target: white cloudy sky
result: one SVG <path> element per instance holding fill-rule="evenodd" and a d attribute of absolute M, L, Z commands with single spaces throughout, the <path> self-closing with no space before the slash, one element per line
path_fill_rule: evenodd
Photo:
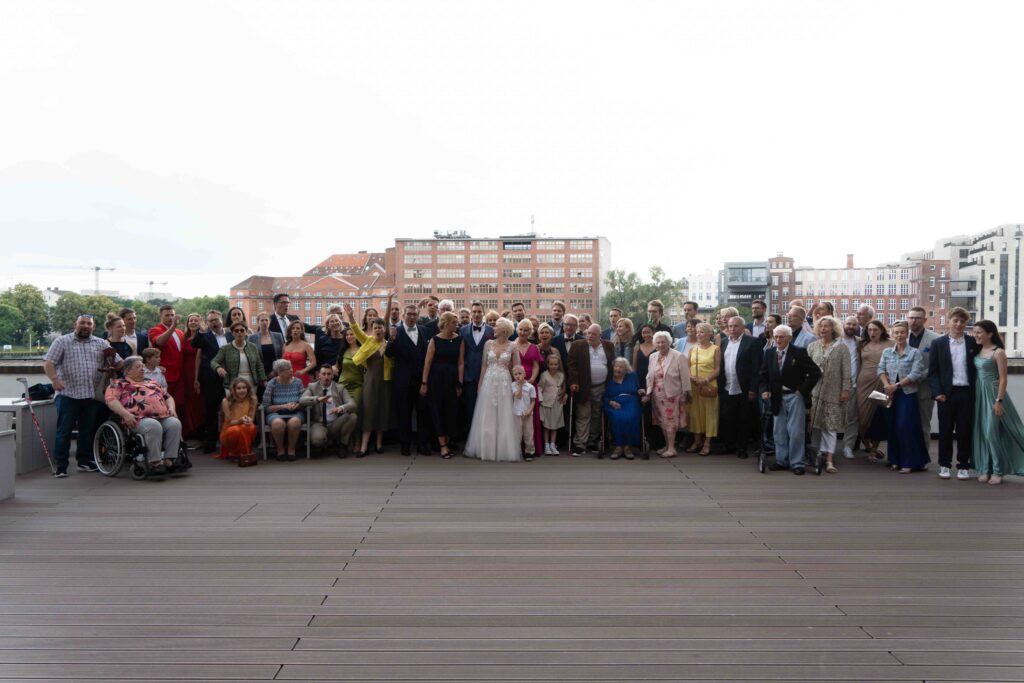
<path fill-rule="evenodd" d="M 775 1 L 558 2 L 418 1 L 58 2 L 5 0 L 0 23 L 0 287 L 19 281 L 77 289 L 91 287 L 91 273 L 66 266 L 112 266 L 102 285 L 132 294 L 156 279 L 178 295 L 222 292 L 248 274 L 297 274 L 331 252 L 384 249 L 395 236 L 427 236 L 435 229 L 464 229 L 480 237 L 527 230 L 534 214 L 538 231 L 554 235 L 604 235 L 612 240 L 613 266 L 641 271 L 657 263 L 676 276 L 733 259 L 761 259 L 782 250 L 808 265 L 841 265 L 848 250 L 864 265 L 930 245 L 934 239 L 1024 220 L 1024 55 L 1019 44 L 1024 2 Z"/>

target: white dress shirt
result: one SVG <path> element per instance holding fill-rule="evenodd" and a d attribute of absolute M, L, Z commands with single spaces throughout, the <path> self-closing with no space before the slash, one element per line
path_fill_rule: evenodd
<path fill-rule="evenodd" d="M 471 330 L 475 345 L 479 345 L 484 334 L 483 322 L 479 326 L 473 325 L 471 328 Z"/>
<path fill-rule="evenodd" d="M 729 338 L 729 342 L 726 347 L 724 354 L 725 384 L 726 391 L 730 395 L 736 395 L 741 393 L 741 389 L 736 370 L 736 361 L 740 345 L 740 340 Z"/>
<path fill-rule="evenodd" d="M 852 386 L 855 387 L 858 370 L 857 339 L 853 337 L 841 336 L 840 340 L 849 350 L 851 361 L 851 368 Z"/>
<path fill-rule="evenodd" d="M 603 345 L 599 344 L 596 348 L 588 344 L 588 348 L 590 356 L 590 365 L 591 385 L 596 386 L 602 384 L 607 380 L 608 372 L 607 366 L 608 358 Z"/>
<path fill-rule="evenodd" d="M 751 322 L 752 326 L 751 332 L 752 336 L 757 337 L 765 333 L 765 329 L 764 318 L 760 323 L 755 320 Z"/>
<path fill-rule="evenodd" d="M 957 338 L 949 337 L 953 374 L 953 386 L 962 387 L 968 387 L 969 383 L 966 354 L 966 347 L 965 336 Z"/>

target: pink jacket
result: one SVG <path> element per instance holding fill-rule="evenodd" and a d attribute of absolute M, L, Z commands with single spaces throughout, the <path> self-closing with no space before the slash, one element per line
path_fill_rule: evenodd
<path fill-rule="evenodd" d="M 691 383 L 688 357 L 674 349 L 670 348 L 667 353 L 663 385 L 665 393 L 668 398 L 680 397 L 683 393 L 691 391 Z M 649 368 L 646 385 L 649 394 L 653 391 L 655 376 L 661 352 L 656 351 L 651 354 L 649 361 Z"/>

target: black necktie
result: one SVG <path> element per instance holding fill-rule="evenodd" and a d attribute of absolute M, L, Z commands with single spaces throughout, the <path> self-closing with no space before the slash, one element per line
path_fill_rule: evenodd
<path fill-rule="evenodd" d="M 327 419 L 328 413 L 327 401 L 322 404 L 322 423 L 326 426 L 328 421 Z M 323 395 L 324 397 L 328 396 L 329 387 L 323 387 Z"/>

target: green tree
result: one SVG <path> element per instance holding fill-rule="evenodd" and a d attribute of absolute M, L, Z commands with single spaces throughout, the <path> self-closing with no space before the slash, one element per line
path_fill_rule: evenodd
<path fill-rule="evenodd" d="M 201 296 L 188 299 L 182 299 L 172 303 L 175 307 L 176 312 L 183 316 L 193 312 L 198 313 L 205 318 L 207 311 L 212 310 L 218 310 L 225 316 L 230 305 L 227 297 L 223 295 L 216 295 L 214 296 Z"/>
<path fill-rule="evenodd" d="M 647 303 L 655 298 L 661 300 L 667 309 L 681 298 L 684 285 L 684 280 L 675 280 L 668 278 L 662 268 L 655 266 L 648 270 L 649 281 L 644 281 L 635 273 L 622 270 L 611 270 L 606 276 L 607 291 L 601 302 L 602 325 L 607 318 L 608 313 L 612 307 L 621 309 L 624 316 L 629 317 L 636 327 L 648 320 L 647 311 Z"/>
<path fill-rule="evenodd" d="M 15 335 L 17 341 L 24 344 L 28 343 L 30 332 L 33 339 L 41 339 L 49 329 L 49 319 L 47 306 L 41 290 L 30 284 L 18 283 L 9 290 L 0 295 L 0 302 L 15 307 L 20 313 L 23 319 L 22 326 Z"/>
<path fill-rule="evenodd" d="M 18 308 L 8 303 L 4 303 L 0 302 L 0 344 L 13 344 L 17 342 L 25 325 L 25 319 Z"/>
<path fill-rule="evenodd" d="M 51 312 L 51 327 L 57 334 L 65 334 L 73 330 L 76 319 L 83 314 L 91 314 L 96 319 L 96 335 L 103 333 L 107 312 L 118 312 L 121 307 L 109 297 L 104 295 L 82 295 L 74 293 L 66 293 L 60 297 Z"/>

